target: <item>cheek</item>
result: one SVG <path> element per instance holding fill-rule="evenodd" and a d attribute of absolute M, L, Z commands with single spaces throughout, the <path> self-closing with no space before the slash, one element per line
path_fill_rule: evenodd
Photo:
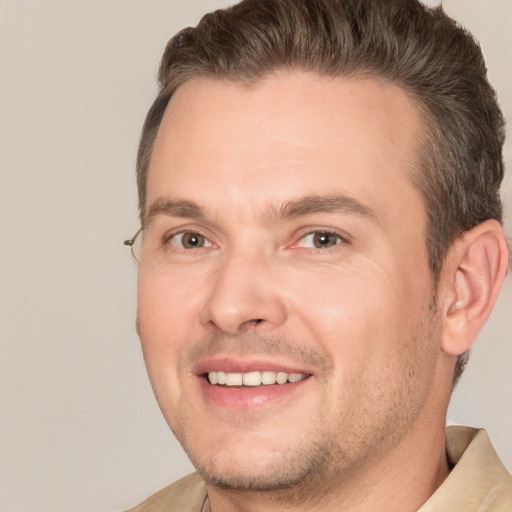
<path fill-rule="evenodd" d="M 140 272 L 138 280 L 137 295 L 137 318 L 138 332 L 148 373 L 156 395 L 162 395 L 165 389 L 179 390 L 178 367 L 181 355 L 187 342 L 194 334 L 194 319 L 198 317 L 193 297 L 190 293 L 191 286 L 187 286 L 179 280 L 167 276 Z"/>
<path fill-rule="evenodd" d="M 333 359 L 336 370 L 337 378 L 345 382 L 370 371 L 383 374 L 390 365 L 399 364 L 406 351 L 404 341 L 414 329 L 415 321 L 425 313 L 423 297 L 407 292 L 407 288 L 399 283 L 400 275 L 365 261 L 365 265 L 348 265 L 343 268 L 324 269 L 324 271 L 308 277 L 306 273 L 302 274 L 301 289 L 290 295 L 291 307 L 299 324 L 298 330 L 322 346 Z"/>
<path fill-rule="evenodd" d="M 163 272 L 153 272 L 141 270 L 138 277 L 137 292 L 137 317 L 141 336 L 144 344 L 148 338 L 152 344 L 169 343 L 178 336 L 181 331 L 186 331 L 190 329 L 190 317 L 196 314 L 198 295 L 201 286 L 192 279 L 186 279 L 183 274 L 171 274 Z"/>
<path fill-rule="evenodd" d="M 301 276 L 301 289 L 290 294 L 293 308 L 305 324 L 305 329 L 309 330 L 312 337 L 335 348 L 338 340 L 344 340 L 355 345 L 365 341 L 361 338 L 365 332 L 385 328 L 386 324 L 395 324 L 394 320 L 397 310 L 397 299 L 395 291 L 389 284 L 390 279 L 384 272 L 366 268 L 345 266 L 344 268 L 332 268 L 310 274 L 304 272 Z"/>
<path fill-rule="evenodd" d="M 326 391 L 322 412 L 324 416 L 355 423 L 354 432 L 364 428 L 370 430 L 380 422 L 392 425 L 400 417 L 402 404 L 410 403 L 410 409 L 417 412 L 425 401 L 434 373 L 436 348 L 432 338 L 436 335 L 429 329 L 430 323 L 428 286 L 422 293 L 407 293 L 407 288 L 403 283 L 393 286 L 395 280 L 407 278 L 368 264 L 364 267 L 340 270 L 304 283 L 308 293 L 304 301 L 296 302 L 295 306 L 301 327 L 315 343 L 319 343 L 332 359 L 334 371 Z M 339 426 L 335 419 L 334 431 Z"/>

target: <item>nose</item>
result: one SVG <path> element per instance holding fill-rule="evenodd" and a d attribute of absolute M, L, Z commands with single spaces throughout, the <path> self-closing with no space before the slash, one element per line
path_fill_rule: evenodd
<path fill-rule="evenodd" d="M 229 335 L 235 335 L 247 330 L 250 326 L 264 329 L 281 325 L 288 316 L 282 294 L 279 289 L 278 268 L 268 261 L 261 257 L 245 255 L 231 255 L 217 270 L 212 278 L 211 284 L 211 291 L 200 312 L 200 320 L 203 325 L 215 328 Z"/>

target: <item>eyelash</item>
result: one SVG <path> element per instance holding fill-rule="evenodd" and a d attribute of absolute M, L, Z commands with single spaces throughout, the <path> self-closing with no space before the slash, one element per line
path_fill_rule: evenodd
<path fill-rule="evenodd" d="M 340 245 L 350 244 L 350 237 L 345 234 L 341 234 L 335 230 L 321 229 L 312 229 L 305 233 L 301 234 L 297 241 L 293 242 L 289 247 L 314 251 L 318 250 L 325 251 L 331 250 Z M 187 251 L 212 248 L 215 245 L 211 242 L 208 236 L 197 230 L 191 229 L 189 230 L 183 230 L 167 234 L 163 238 L 163 245 L 171 245 L 179 250 Z M 299 245 L 308 237 L 314 237 L 317 236 L 333 236 L 337 239 L 334 244 L 323 247 L 307 247 Z M 196 247 L 183 247 L 182 244 L 174 244 L 171 242 L 181 236 L 182 238 L 186 235 L 196 236 L 204 239 L 207 245 Z"/>
<path fill-rule="evenodd" d="M 171 245 L 179 250 L 189 251 L 195 249 L 210 248 L 213 244 L 210 240 L 208 236 L 204 234 L 197 230 L 192 229 L 188 230 L 183 230 L 176 232 L 166 234 L 163 238 L 163 245 Z M 189 235 L 199 237 L 204 239 L 208 244 L 207 246 L 195 247 L 189 247 L 189 248 L 177 245 L 172 243 L 172 241 L 180 237 L 181 235 L 182 239 L 185 235 Z"/>
<path fill-rule="evenodd" d="M 340 245 L 349 244 L 350 242 L 349 237 L 345 234 L 340 233 L 335 230 L 323 229 L 313 229 L 301 235 L 298 239 L 298 241 L 293 243 L 291 247 L 313 250 L 320 250 L 324 251 L 331 250 Z M 301 242 L 305 241 L 307 237 L 313 237 L 313 241 L 316 236 L 331 236 L 335 237 L 336 241 L 333 245 L 327 245 L 323 247 L 300 247 Z"/>

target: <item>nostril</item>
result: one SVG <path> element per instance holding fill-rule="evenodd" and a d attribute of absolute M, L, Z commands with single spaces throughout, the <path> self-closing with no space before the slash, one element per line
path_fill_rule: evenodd
<path fill-rule="evenodd" d="M 244 322 L 243 326 L 247 328 L 248 328 L 256 326 L 265 321 L 263 318 L 259 318 L 261 319 L 252 319 L 245 322 Z"/>

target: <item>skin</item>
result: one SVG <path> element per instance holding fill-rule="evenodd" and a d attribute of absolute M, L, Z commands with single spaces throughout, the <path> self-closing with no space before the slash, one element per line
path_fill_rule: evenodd
<path fill-rule="evenodd" d="M 137 326 L 151 383 L 166 420 L 208 484 L 211 511 L 254 510 L 385 510 L 417 510 L 449 474 L 444 445 L 444 425 L 456 353 L 446 353 L 443 317 L 450 294 L 441 279 L 440 292 L 434 292 L 425 243 L 426 217 L 422 199 L 408 177 L 417 170 L 420 152 L 417 141 L 423 124 L 412 100 L 397 86 L 369 78 L 324 78 L 311 73 L 291 72 L 269 76 L 252 86 L 196 78 L 182 85 L 173 96 L 158 133 L 149 170 L 147 193 L 148 212 L 139 269 Z M 209 367 L 247 370 L 271 365 L 307 374 L 308 379 L 276 391 L 232 389 L 218 396 L 202 375 Z M 202 247 L 183 246 L 183 232 L 200 234 Z M 315 245 L 314 233 L 330 233 L 328 248 Z"/>

